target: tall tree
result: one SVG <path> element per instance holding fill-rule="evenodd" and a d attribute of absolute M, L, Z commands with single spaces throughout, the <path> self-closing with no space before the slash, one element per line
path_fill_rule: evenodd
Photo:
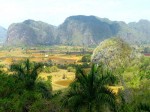
<path fill-rule="evenodd" d="M 76 77 L 75 81 L 71 84 L 69 89 L 62 99 L 63 103 L 63 107 L 64 107 L 68 108 L 71 112 L 75 111 L 76 112 L 80 112 L 84 111 L 93 112 L 97 111 L 98 112 L 106 110 L 104 109 L 108 109 L 114 111 L 115 111 L 116 97 L 116 96 L 111 89 L 110 90 L 108 86 L 111 84 L 114 84 L 116 80 L 116 77 L 109 71 L 102 66 L 92 65 L 92 66 L 91 70 L 89 74 L 85 74 L 85 73 L 82 69 L 78 68 L 77 67 L 76 73 Z"/>
<path fill-rule="evenodd" d="M 17 78 L 23 82 L 21 83 L 24 83 L 26 89 L 33 89 L 33 88 L 35 84 L 36 78 L 37 80 L 38 74 L 39 72 L 42 67 L 42 64 L 38 63 L 31 63 L 29 60 L 29 59 L 26 60 L 20 63 L 14 64 L 11 65 L 11 69 L 14 73 Z"/>

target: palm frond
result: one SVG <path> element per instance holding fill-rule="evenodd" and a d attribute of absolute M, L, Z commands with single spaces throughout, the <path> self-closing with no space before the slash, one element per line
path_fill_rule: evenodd
<path fill-rule="evenodd" d="M 107 69 L 106 68 L 102 66 L 92 65 L 92 66 L 91 70 L 89 74 L 85 74 L 81 68 L 77 68 L 76 74 L 76 78 L 74 82 L 70 85 L 70 87 L 68 91 L 65 95 L 63 99 L 63 105 L 64 105 L 69 108 L 71 108 L 74 110 L 78 111 L 79 109 L 87 107 L 87 111 L 92 112 L 92 110 L 94 110 L 97 108 L 102 107 L 105 105 L 112 108 L 113 110 L 113 106 L 115 109 L 116 98 L 115 94 L 109 89 L 107 85 L 112 84 L 115 82 L 116 78 L 111 72 L 112 71 L 107 71 Z M 99 106 L 100 107 L 95 107 L 95 105 Z M 95 109 L 93 109 L 94 107 Z"/>

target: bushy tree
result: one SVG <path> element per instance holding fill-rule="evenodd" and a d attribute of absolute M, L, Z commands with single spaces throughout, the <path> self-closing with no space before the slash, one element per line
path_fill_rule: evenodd
<path fill-rule="evenodd" d="M 81 60 L 83 62 L 90 62 L 91 60 L 91 55 L 87 54 L 88 55 L 84 55 Z"/>
<path fill-rule="evenodd" d="M 141 79 L 148 78 L 146 79 L 150 79 L 150 58 L 143 57 L 142 59 L 141 57 L 141 62 L 139 66 L 139 74 Z"/>
<path fill-rule="evenodd" d="M 57 66 L 53 66 L 49 67 L 46 67 L 42 70 L 47 73 L 58 72 L 59 70 Z"/>
<path fill-rule="evenodd" d="M 12 69 L 14 74 L 10 75 L 0 73 L 0 111 L 3 112 L 46 112 L 55 110 L 53 105 L 49 99 L 52 98 L 52 92 L 51 81 L 47 82 L 43 81 L 44 80 L 37 79 L 39 71 L 42 66 L 41 64 L 32 63 L 28 60 L 18 63 L 12 65 L 11 68 Z"/>
<path fill-rule="evenodd" d="M 97 63 L 102 62 L 106 64 L 107 64 L 107 66 L 114 70 L 115 69 L 122 67 L 126 67 L 129 62 L 134 59 L 134 58 L 138 56 L 137 55 L 134 50 L 134 49 L 130 48 L 132 47 L 130 46 L 124 41 L 120 38 L 110 38 L 112 39 L 108 39 L 100 43 L 98 47 L 94 50 L 92 57 L 92 62 Z"/>
<path fill-rule="evenodd" d="M 67 70 L 69 72 L 75 72 L 75 69 L 72 67 L 68 67 Z"/>

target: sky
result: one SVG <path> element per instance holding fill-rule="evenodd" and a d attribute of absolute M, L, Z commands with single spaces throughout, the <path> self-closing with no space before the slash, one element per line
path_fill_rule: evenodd
<path fill-rule="evenodd" d="M 150 0 L 0 0 L 0 26 L 2 26 L 6 28 L 8 28 L 10 24 L 15 23 L 21 22 L 28 19 L 32 19 L 37 21 L 41 21 L 57 26 L 63 23 L 64 20 L 68 17 L 74 15 L 92 15 L 97 16 L 101 18 L 109 18 L 110 20 L 117 21 L 125 21 L 126 23 L 131 22 L 136 22 L 140 20 L 141 19 L 146 19 L 150 20 Z"/>

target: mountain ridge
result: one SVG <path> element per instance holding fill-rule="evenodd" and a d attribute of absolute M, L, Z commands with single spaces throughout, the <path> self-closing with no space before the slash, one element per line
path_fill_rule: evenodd
<path fill-rule="evenodd" d="M 128 24 L 122 21 L 112 21 L 107 18 L 101 18 L 94 16 L 87 16 L 79 15 L 77 16 L 71 16 L 67 18 L 66 18 L 64 22 L 58 26 L 51 25 L 47 23 L 41 21 L 27 20 L 21 23 L 16 23 L 11 25 L 8 29 L 7 36 L 6 45 L 18 45 L 18 43 L 28 45 L 52 45 L 56 44 L 61 45 L 59 44 L 66 45 L 77 45 L 81 46 L 84 45 L 88 46 L 97 45 L 102 41 L 108 38 L 115 37 L 119 37 L 131 44 L 141 44 L 150 43 L 150 21 L 146 20 L 141 20 L 138 22 L 134 22 L 128 23 Z M 17 40 L 18 42 L 15 41 Z"/>
<path fill-rule="evenodd" d="M 7 31 L 4 27 L 0 26 L 0 43 L 4 43 L 6 38 L 7 32 Z"/>

